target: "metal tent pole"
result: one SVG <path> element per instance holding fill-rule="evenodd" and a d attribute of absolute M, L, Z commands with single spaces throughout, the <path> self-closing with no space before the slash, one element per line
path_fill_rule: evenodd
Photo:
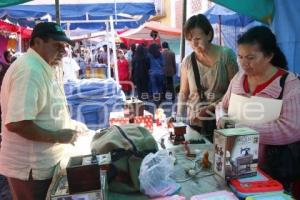
<path fill-rule="evenodd" d="M 219 43 L 220 47 L 222 44 L 222 37 L 221 34 L 222 36 L 221 29 L 222 24 L 221 19 L 221 15 L 218 15 L 219 23 Z"/>
<path fill-rule="evenodd" d="M 111 33 L 112 39 L 111 37 L 112 43 L 113 54 L 114 68 L 114 76 L 117 83 L 119 83 L 118 69 L 117 62 L 116 48 L 115 35 L 114 25 L 113 18 L 114 17 L 110 16 L 110 25 Z"/>
<path fill-rule="evenodd" d="M 107 44 L 108 48 L 108 52 L 107 57 L 108 55 L 107 68 L 107 78 L 111 78 L 111 74 L 110 61 L 110 56 L 108 42 Z M 105 22 L 106 26 L 106 34 L 105 38 L 106 36 L 106 41 L 109 41 L 109 25 L 108 21 Z"/>
<path fill-rule="evenodd" d="M 184 25 L 186 21 L 186 16 L 187 4 L 187 0 L 183 0 L 183 7 L 182 5 L 183 10 L 182 13 L 183 11 L 182 24 L 182 28 L 181 41 L 180 50 L 180 54 L 181 62 L 185 56 L 185 38 L 183 34 L 183 31 Z"/>
<path fill-rule="evenodd" d="M 55 0 L 55 4 L 56 18 L 56 23 L 59 24 L 60 24 L 60 19 L 61 21 L 60 16 L 60 7 L 59 0 Z"/>

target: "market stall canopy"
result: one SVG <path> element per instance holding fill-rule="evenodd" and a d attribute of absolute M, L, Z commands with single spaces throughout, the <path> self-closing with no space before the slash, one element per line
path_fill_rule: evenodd
<path fill-rule="evenodd" d="M 252 17 L 245 16 L 231 10 L 220 5 L 216 4 L 209 9 L 203 14 L 207 16 L 207 17 L 212 25 L 213 25 L 215 36 L 213 42 L 217 44 L 224 45 L 229 47 L 235 51 L 237 47 L 236 42 L 238 38 L 238 36 L 244 32 L 248 28 L 257 25 L 261 24 L 253 19 Z"/>
<path fill-rule="evenodd" d="M 104 22 L 108 20 L 110 16 L 114 16 L 115 24 L 115 28 L 135 28 L 144 23 L 150 16 L 155 14 L 154 0 L 108 0 L 104 1 L 94 0 L 60 0 L 60 9 L 62 26 L 67 30 L 67 23 L 70 23 L 70 29 L 82 28 L 83 29 L 104 30 L 106 27 Z M 44 20 L 52 21 L 55 17 L 55 0 L 35 0 L 24 4 L 0 9 L 0 18 L 9 20 L 15 23 L 18 22 L 20 25 L 33 27 L 38 21 L 46 21 Z"/>
<path fill-rule="evenodd" d="M 274 11 L 274 0 L 243 0 L 242 4 L 240 0 L 210 0 L 216 3 L 226 7 L 243 15 L 252 17 L 253 19 L 266 23 L 271 23 L 273 17 Z"/>
<path fill-rule="evenodd" d="M 235 11 L 241 14 L 252 17 L 263 22 L 268 23 L 274 32 L 277 38 L 277 42 L 283 51 L 287 58 L 289 70 L 300 73 L 300 56 L 298 56 L 300 53 L 300 36 L 299 38 L 300 30 L 299 18 L 300 16 L 300 1 L 290 0 L 285 0 L 284 2 L 281 0 L 243 0 L 243 3 L 239 3 L 242 1 L 236 0 L 210 0 Z"/>
<path fill-rule="evenodd" d="M 31 34 L 32 30 L 28 28 L 19 26 L 5 22 L 5 21 L 0 20 L 0 32 L 3 31 L 11 32 L 13 33 L 17 33 L 21 34 L 22 38 L 30 38 L 31 36 Z"/>
<path fill-rule="evenodd" d="M 5 7 L 14 5 L 21 4 L 32 0 L 1 0 L 0 5 L 0 7 Z"/>
<path fill-rule="evenodd" d="M 213 6 L 204 13 L 212 24 L 216 23 L 219 24 L 230 26 L 243 27 L 254 21 L 254 18 L 239 14 L 238 13 L 231 10 L 222 6 L 216 4 L 216 5 Z"/>
<path fill-rule="evenodd" d="M 124 32 L 119 35 L 122 38 L 140 40 L 144 39 L 145 40 L 151 40 L 152 38 L 150 35 L 152 31 L 156 31 L 158 33 L 158 37 L 161 39 L 180 39 L 181 34 L 181 30 L 164 25 L 154 21 L 150 21 L 145 23 L 138 28 L 129 30 Z"/>

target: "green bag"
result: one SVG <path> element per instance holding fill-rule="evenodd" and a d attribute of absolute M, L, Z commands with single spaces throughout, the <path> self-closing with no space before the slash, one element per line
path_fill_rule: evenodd
<path fill-rule="evenodd" d="M 117 126 L 113 126 L 109 128 L 102 130 L 94 136 L 91 145 L 91 149 L 98 154 L 105 154 L 111 151 L 112 163 L 108 172 L 108 176 L 109 190 L 113 192 L 125 193 L 136 192 L 140 191 L 139 174 L 140 166 L 143 159 L 148 153 L 152 152 L 156 152 L 158 149 L 157 144 L 155 140 L 149 131 L 143 127 L 133 124 L 129 124 L 127 125 Z"/>

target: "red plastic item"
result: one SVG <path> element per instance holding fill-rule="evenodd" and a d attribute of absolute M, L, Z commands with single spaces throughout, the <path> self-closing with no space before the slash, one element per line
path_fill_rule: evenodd
<path fill-rule="evenodd" d="M 257 171 L 263 178 L 263 180 L 259 180 L 258 178 L 257 182 L 254 177 L 253 180 L 246 181 L 242 181 L 239 179 L 234 179 L 230 180 L 230 184 L 235 188 L 237 192 L 242 193 L 254 193 L 269 192 L 273 192 L 282 191 L 283 189 L 283 187 L 281 183 L 273 179 L 268 175 L 266 173 L 259 169 L 257 169 Z"/>

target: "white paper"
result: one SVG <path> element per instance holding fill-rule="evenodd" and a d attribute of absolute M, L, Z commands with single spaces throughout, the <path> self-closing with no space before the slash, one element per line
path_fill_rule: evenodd
<path fill-rule="evenodd" d="M 273 121 L 279 118 L 282 106 L 282 100 L 267 98 L 254 96 L 248 97 L 243 96 L 234 94 L 231 94 L 229 105 L 228 113 L 229 117 L 235 120 L 244 124 L 261 124 Z"/>

